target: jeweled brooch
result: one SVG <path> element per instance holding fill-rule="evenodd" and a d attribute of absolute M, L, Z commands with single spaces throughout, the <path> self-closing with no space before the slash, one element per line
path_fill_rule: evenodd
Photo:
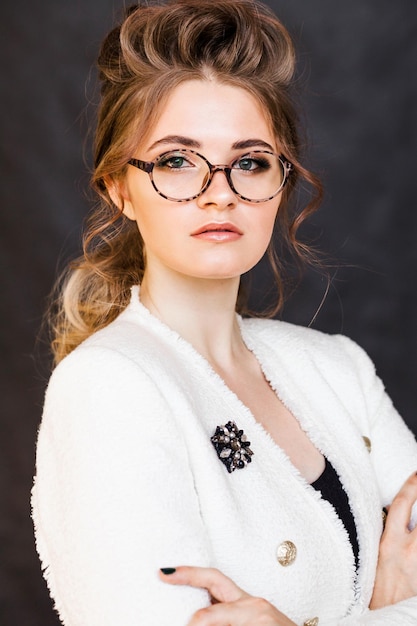
<path fill-rule="evenodd" d="M 234 421 L 229 421 L 228 424 L 217 426 L 215 434 L 210 438 L 220 460 L 224 463 L 229 473 L 231 473 L 237 469 L 241 469 L 251 462 L 251 458 L 254 453 L 249 447 L 250 443 L 242 430 L 238 428 Z"/>

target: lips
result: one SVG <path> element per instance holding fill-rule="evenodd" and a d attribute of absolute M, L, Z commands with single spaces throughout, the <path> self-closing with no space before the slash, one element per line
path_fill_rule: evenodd
<path fill-rule="evenodd" d="M 234 224 L 227 222 L 213 222 L 204 225 L 196 231 L 192 233 L 192 236 L 195 236 L 212 233 L 233 233 L 237 235 L 241 235 L 243 234 Z"/>

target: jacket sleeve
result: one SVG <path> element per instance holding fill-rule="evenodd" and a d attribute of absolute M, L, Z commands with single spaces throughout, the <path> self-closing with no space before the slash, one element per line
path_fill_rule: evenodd
<path fill-rule="evenodd" d="M 352 359 L 352 370 L 359 379 L 356 389 L 361 388 L 365 409 L 357 413 L 366 416 L 366 422 L 360 425 L 362 433 L 369 436 L 371 447 L 370 459 L 374 468 L 383 506 L 389 505 L 408 477 L 417 470 L 417 443 L 414 435 L 399 415 L 386 392 L 382 382 L 376 373 L 374 365 L 366 353 L 355 343 L 345 337 L 339 337 L 345 345 L 346 351 Z M 412 519 L 413 527 L 417 522 L 417 512 L 414 507 Z"/>
<path fill-rule="evenodd" d="M 196 610 L 210 603 L 205 590 L 171 586 L 163 583 L 157 577 L 158 568 L 185 564 L 209 566 L 209 548 L 184 444 L 178 428 L 171 416 L 170 407 L 156 385 L 136 364 L 114 352 L 97 347 L 81 348 L 65 359 L 54 372 L 47 391 L 37 450 L 37 473 L 33 490 L 32 501 L 37 547 L 49 588 L 62 622 L 66 626 L 185 626 Z"/>
<path fill-rule="evenodd" d="M 417 470 L 417 444 L 413 434 L 398 414 L 386 392 L 382 383 L 375 371 L 374 365 L 364 351 L 353 342 L 345 338 L 341 338 L 352 358 L 362 387 L 367 410 L 368 424 L 361 424 L 362 432 L 367 432 L 371 441 L 371 457 L 383 505 L 389 505 L 407 478 Z M 415 626 L 417 622 L 417 596 L 399 603 L 376 610 L 367 610 L 359 616 L 352 615 L 338 622 L 337 626 Z M 410 525 L 415 526 L 417 519 L 417 510 L 414 506 Z"/>
<path fill-rule="evenodd" d="M 413 597 L 396 604 L 376 610 L 367 610 L 360 616 L 350 616 L 338 622 L 337 626 L 416 626 L 417 620 L 417 597 Z M 336 625 L 325 624 L 322 626 L 336 626 Z"/>

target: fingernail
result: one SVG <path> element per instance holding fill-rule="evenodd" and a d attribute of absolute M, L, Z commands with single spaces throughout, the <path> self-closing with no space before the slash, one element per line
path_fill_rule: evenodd
<path fill-rule="evenodd" d="M 169 567 L 167 568 L 160 568 L 160 571 L 165 575 L 170 575 L 176 572 L 176 569 L 174 568 Z"/>

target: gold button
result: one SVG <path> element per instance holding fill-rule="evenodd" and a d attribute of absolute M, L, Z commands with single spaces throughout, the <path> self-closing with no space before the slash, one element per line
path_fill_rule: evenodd
<path fill-rule="evenodd" d="M 317 617 L 313 618 L 312 618 L 306 621 L 305 621 L 303 626 L 317 626 L 319 623 L 319 618 Z"/>
<path fill-rule="evenodd" d="M 296 557 L 297 553 L 297 549 L 294 543 L 290 541 L 284 541 L 278 546 L 277 551 L 277 559 L 280 564 L 285 567 L 291 565 L 294 561 Z"/>
<path fill-rule="evenodd" d="M 366 436 L 363 436 L 363 440 L 368 451 L 370 454 L 372 447 L 371 440 Z"/>

